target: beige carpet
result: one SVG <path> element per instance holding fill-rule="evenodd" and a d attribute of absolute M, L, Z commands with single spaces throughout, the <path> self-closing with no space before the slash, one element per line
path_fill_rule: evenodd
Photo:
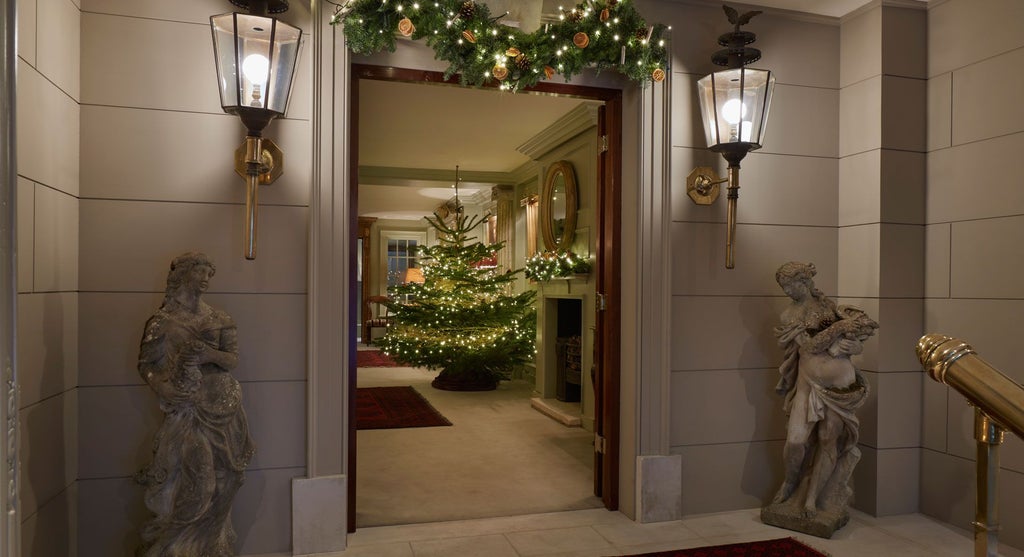
<path fill-rule="evenodd" d="M 358 370 L 358 387 L 412 385 L 454 424 L 448 427 L 357 431 L 357 527 L 417 523 L 526 514 L 602 507 L 600 499 L 593 496 L 593 434 L 578 428 L 567 428 L 530 407 L 531 385 L 521 381 L 503 382 L 496 391 L 476 393 L 438 391 L 428 385 L 435 374 L 425 370 L 399 367 Z"/>

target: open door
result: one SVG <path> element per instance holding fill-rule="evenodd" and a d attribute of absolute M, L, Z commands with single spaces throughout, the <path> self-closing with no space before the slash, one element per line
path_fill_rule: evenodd
<path fill-rule="evenodd" d="M 619 446 L 619 383 L 621 314 L 619 308 L 620 293 L 621 237 L 621 180 L 622 90 L 562 84 L 542 83 L 528 90 L 558 95 L 599 100 L 605 104 L 600 108 L 598 127 L 600 149 L 597 176 L 597 212 L 596 216 L 597 242 L 595 269 L 598 297 L 592 374 L 595 394 L 595 441 L 594 494 L 600 497 L 608 510 L 618 510 Z M 441 72 L 352 64 L 350 139 L 351 183 L 358 184 L 359 82 L 364 79 L 413 82 L 458 83 L 458 75 L 446 80 Z M 353 532 L 356 527 L 356 477 L 357 464 L 355 410 L 356 377 L 354 364 L 348 380 L 350 401 L 348 461 L 348 531 Z M 351 200 L 350 224 L 355 228 L 357 219 L 357 186 L 349 192 Z M 354 361 L 356 325 L 352 323 L 349 333 L 353 352 L 349 357 Z M 356 277 L 351 276 L 351 283 L 355 289 Z M 359 234 L 352 234 L 353 243 Z M 354 243 L 351 250 L 358 252 Z"/>
<path fill-rule="evenodd" d="M 616 339 L 620 338 L 621 314 L 620 310 L 621 220 L 621 94 L 605 99 L 605 105 L 599 108 L 598 128 L 600 151 L 598 158 L 598 182 L 596 280 L 597 301 L 596 306 L 593 381 L 595 392 L 595 495 L 600 496 L 608 510 L 618 510 L 619 440 L 619 417 L 620 347 Z"/>

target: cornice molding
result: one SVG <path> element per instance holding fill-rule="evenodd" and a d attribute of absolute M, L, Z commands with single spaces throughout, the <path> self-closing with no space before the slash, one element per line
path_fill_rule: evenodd
<path fill-rule="evenodd" d="M 414 182 L 440 182 L 450 186 L 455 180 L 455 169 L 433 169 L 369 166 L 360 166 L 358 176 L 360 184 L 409 186 Z M 482 171 L 473 171 L 459 170 L 459 176 L 461 183 L 512 185 L 516 183 L 512 173 L 508 172 Z"/>
<path fill-rule="evenodd" d="M 518 185 L 539 180 L 539 172 L 538 167 L 535 162 L 531 161 L 524 163 L 509 173 L 514 181 L 513 185 Z"/>
<path fill-rule="evenodd" d="M 930 7 L 930 3 L 917 0 L 873 0 L 843 16 L 838 20 L 841 24 L 858 17 L 879 7 L 891 7 L 926 11 Z M 931 0 L 931 3 L 939 3 L 935 0 Z"/>
<path fill-rule="evenodd" d="M 516 148 L 517 151 L 527 156 L 532 160 L 536 160 L 556 147 L 598 124 L 598 106 L 594 104 L 582 103 L 541 131 L 528 141 Z"/>

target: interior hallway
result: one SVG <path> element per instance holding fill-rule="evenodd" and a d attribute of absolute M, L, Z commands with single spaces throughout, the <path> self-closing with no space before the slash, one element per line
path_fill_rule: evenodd
<path fill-rule="evenodd" d="M 494 392 L 455 392 L 436 390 L 429 385 L 436 373 L 420 368 L 397 367 L 393 368 L 359 368 L 357 378 L 358 387 L 413 385 L 453 426 L 358 431 L 357 436 L 357 527 L 445 521 L 596 508 L 603 507 L 599 498 L 593 496 L 593 435 L 583 429 L 566 427 L 530 407 L 533 385 L 524 381 L 503 381 Z"/>

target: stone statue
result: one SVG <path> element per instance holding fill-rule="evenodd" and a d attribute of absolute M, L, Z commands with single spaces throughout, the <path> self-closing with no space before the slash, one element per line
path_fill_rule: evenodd
<path fill-rule="evenodd" d="M 849 479 L 861 453 L 858 448 L 859 422 L 853 412 L 864 404 L 869 393 L 869 385 L 849 358 L 863 351 L 863 342 L 875 333 L 879 325 L 861 310 L 848 306 L 838 306 L 813 285 L 816 270 L 813 264 L 790 262 L 780 266 L 775 279 L 793 302 L 781 313 L 781 324 L 773 330 L 785 357 L 779 369 L 782 376 L 775 390 L 785 397 L 784 408 L 788 415 L 787 437 L 783 454 L 784 480 L 772 502 L 761 510 L 762 522 L 827 538 L 849 521 L 848 503 L 851 493 Z"/>
<path fill-rule="evenodd" d="M 145 487 L 145 504 L 154 515 L 141 532 L 143 543 L 135 554 L 144 557 L 228 557 L 236 555 L 234 548 L 236 537 L 229 517 L 233 499 L 244 480 L 244 472 L 255 451 L 242 405 L 240 384 L 228 372 L 238 364 L 237 333 L 235 323 L 229 315 L 206 304 L 201 297 L 215 271 L 212 261 L 202 253 L 186 253 L 174 259 L 170 267 L 163 304 L 146 323 L 140 347 L 138 371 L 157 396 L 164 418 L 154 440 L 152 462 L 136 475 L 136 480 Z"/>

